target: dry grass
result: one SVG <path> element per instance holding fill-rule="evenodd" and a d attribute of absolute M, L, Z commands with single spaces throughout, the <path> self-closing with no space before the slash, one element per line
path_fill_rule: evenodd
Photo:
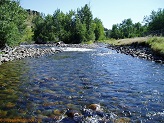
<path fill-rule="evenodd" d="M 147 41 L 150 37 L 135 37 L 137 38 L 133 38 L 121 39 L 117 40 L 113 39 L 111 39 L 103 41 L 105 43 L 111 44 L 114 45 L 131 45 L 133 43 L 142 43 Z"/>
<path fill-rule="evenodd" d="M 139 37 L 135 38 L 130 38 L 126 39 L 112 40 L 114 39 L 106 41 L 106 43 L 108 43 L 114 45 L 130 45 L 136 43 L 141 44 L 145 44 L 150 46 L 151 48 L 151 49 L 160 54 L 164 54 L 164 37 Z"/>
<path fill-rule="evenodd" d="M 142 43 L 147 41 L 150 37 L 135 37 L 137 38 L 132 38 L 122 39 L 116 40 L 114 41 L 114 45 L 131 45 L 133 43 Z"/>

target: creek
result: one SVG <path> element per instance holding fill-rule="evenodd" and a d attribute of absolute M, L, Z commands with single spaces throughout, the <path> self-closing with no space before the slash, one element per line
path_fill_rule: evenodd
<path fill-rule="evenodd" d="M 155 122 L 164 122 L 164 65 L 118 53 L 103 46 L 94 49 L 78 48 L 63 48 L 64 52 L 54 54 L 37 58 L 27 58 L 20 60 L 16 60 L 4 63 L 0 67 L 0 119 L 9 118 L 42 118 L 40 119 L 49 118 L 53 118 L 60 115 L 68 108 L 72 108 L 80 111 L 84 106 L 91 104 L 96 103 L 101 105 L 106 113 L 113 113 L 120 117 L 126 117 L 130 118 L 132 122 L 144 122 L 148 123 Z"/>

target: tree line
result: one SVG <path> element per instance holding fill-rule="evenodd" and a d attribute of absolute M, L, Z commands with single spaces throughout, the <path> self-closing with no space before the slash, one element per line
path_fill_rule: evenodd
<path fill-rule="evenodd" d="M 123 20 L 122 23 L 118 24 L 114 24 L 112 27 L 112 30 L 107 30 L 106 28 L 107 34 L 107 35 L 109 38 L 120 39 L 126 38 L 139 37 L 145 36 L 145 34 L 151 32 L 159 30 L 163 30 L 163 33 L 162 33 L 164 36 L 164 9 L 158 9 L 158 11 L 152 11 L 151 15 L 147 16 L 144 17 L 143 22 L 146 24 L 142 25 L 139 21 L 138 23 L 133 23 L 131 19 L 130 18 L 128 19 Z"/>
<path fill-rule="evenodd" d="M 113 38 L 117 39 L 124 38 L 138 37 L 142 36 L 146 32 L 162 29 L 164 28 L 164 9 L 159 9 L 157 12 L 153 10 L 150 16 L 145 16 L 144 18 L 145 26 L 138 22 L 134 24 L 130 18 L 122 21 L 122 23 L 113 25 L 111 31 L 103 27 L 102 21 L 98 18 L 93 18 L 92 12 L 90 8 L 87 4 L 83 7 L 77 9 L 76 11 L 72 10 L 64 14 L 59 8 L 51 15 L 45 15 L 41 13 L 33 15 L 34 14 L 30 14 L 30 10 L 26 10 L 21 7 L 19 1 L 9 0 L 1 0 L 0 3 L 0 47 L 2 47 L 6 44 L 10 46 L 15 46 L 25 42 L 31 43 L 32 40 L 36 43 L 52 43 L 60 41 L 67 43 L 84 43 L 88 41 L 95 41 L 104 40 L 109 38 Z"/>
<path fill-rule="evenodd" d="M 66 43 L 80 43 L 89 41 L 100 40 L 104 40 L 105 38 L 104 28 L 100 19 L 97 18 L 93 19 L 93 16 L 89 6 L 86 4 L 85 6 L 79 9 L 78 7 L 77 11 L 75 11 L 72 10 L 65 14 L 59 9 L 56 10 L 53 15 L 49 15 L 45 16 L 44 15 L 36 17 L 34 20 L 34 26 L 35 24 L 34 31 L 34 39 L 36 42 L 37 43 L 42 43 L 53 42 L 62 41 Z"/>

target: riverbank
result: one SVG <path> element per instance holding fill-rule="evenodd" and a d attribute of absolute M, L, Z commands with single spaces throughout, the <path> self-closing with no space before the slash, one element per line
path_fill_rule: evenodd
<path fill-rule="evenodd" d="M 144 37 L 140 38 L 136 38 L 126 39 L 115 40 L 104 42 L 109 44 L 107 47 L 113 50 L 115 50 L 119 53 L 123 53 L 127 55 L 131 55 L 131 56 L 149 60 L 154 61 L 160 63 L 164 63 L 164 38 L 156 37 Z M 5 62 L 12 61 L 18 59 L 22 59 L 26 57 L 37 57 L 45 55 L 48 55 L 56 53 L 61 52 L 61 51 L 60 47 L 64 47 L 81 48 L 93 48 L 98 47 L 98 44 L 66 44 L 62 43 L 58 46 L 55 45 L 57 44 L 42 44 L 22 45 L 18 46 L 14 48 L 12 48 L 7 46 L 3 49 L 0 50 L 0 65 Z"/>
<path fill-rule="evenodd" d="M 57 44 L 39 44 L 25 45 L 21 45 L 14 48 L 10 48 L 12 47 L 7 46 L 4 48 L 0 50 L 0 66 L 3 63 L 10 61 L 16 60 L 18 59 L 22 59 L 28 57 L 39 57 L 44 55 L 48 55 L 60 52 L 61 52 L 63 51 L 59 48 L 61 47 L 65 47 L 82 48 L 94 48 L 98 46 L 95 44 L 89 44 L 91 45 L 85 44 L 64 44 L 64 43 L 57 46 L 55 45 Z"/>
<path fill-rule="evenodd" d="M 136 57 L 153 61 L 160 63 L 164 63 L 164 50 L 162 46 L 164 45 L 164 41 L 163 38 L 159 37 L 145 37 L 141 38 L 137 38 L 127 39 L 116 40 L 109 42 L 108 48 L 115 50 L 119 53 L 123 53 L 127 55 L 132 55 L 130 56 Z"/>
<path fill-rule="evenodd" d="M 26 57 L 37 57 L 45 55 L 52 54 L 59 52 L 60 51 L 56 48 L 57 49 L 53 49 L 49 47 L 41 48 L 36 45 L 24 45 L 20 46 L 13 48 L 7 46 L 3 49 L 0 52 L 0 64 L 1 64 L 5 62 L 12 61 L 18 59 L 22 59 Z"/>

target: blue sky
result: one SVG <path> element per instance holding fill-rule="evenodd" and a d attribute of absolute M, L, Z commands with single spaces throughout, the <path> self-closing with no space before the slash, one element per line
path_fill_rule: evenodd
<path fill-rule="evenodd" d="M 97 17 L 102 20 L 104 27 L 111 29 L 113 24 L 121 23 L 124 19 L 126 19 L 131 18 L 133 22 L 134 23 L 143 21 L 144 16 L 148 16 L 150 15 L 152 10 L 158 11 L 158 8 L 164 8 L 164 0 L 20 0 L 21 6 L 26 9 L 30 9 L 45 13 L 46 14 L 53 14 L 56 9 L 60 9 L 61 10 L 65 13 L 72 9 L 73 10 L 77 10 L 77 8 L 81 8 L 82 7 L 86 4 L 90 4 L 91 10 L 94 18 Z"/>

